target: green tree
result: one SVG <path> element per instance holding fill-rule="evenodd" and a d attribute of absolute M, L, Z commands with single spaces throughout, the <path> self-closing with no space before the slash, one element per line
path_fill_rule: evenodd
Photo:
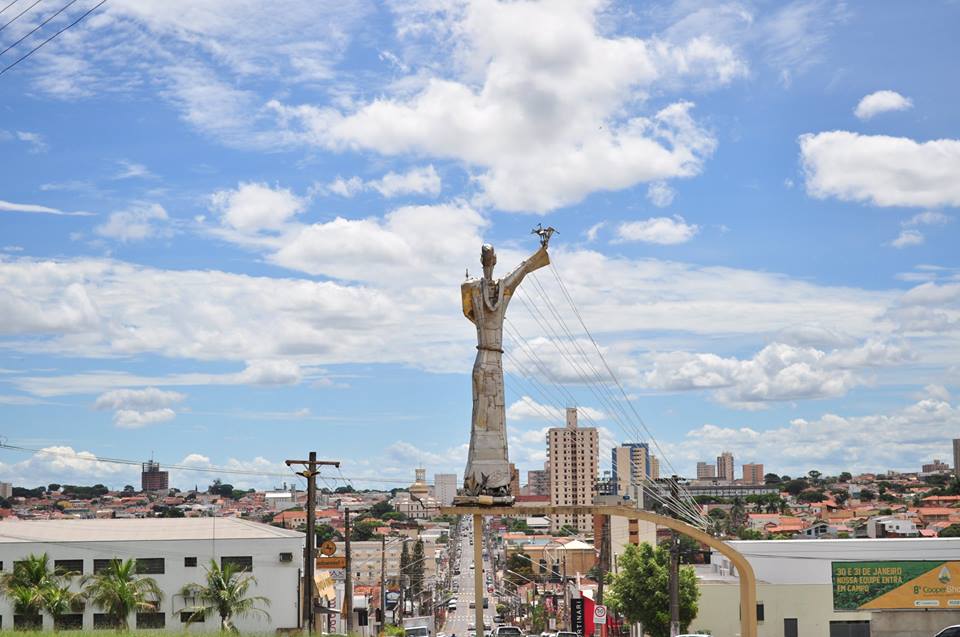
<path fill-rule="evenodd" d="M 938 536 L 941 537 L 960 537 L 960 523 L 954 523 L 947 527 L 942 530 L 941 531 Z"/>
<path fill-rule="evenodd" d="M 610 585 L 604 599 L 614 610 L 620 613 L 630 622 L 642 622 L 645 629 L 653 637 L 669 637 L 670 631 L 669 594 L 668 590 L 669 572 L 669 554 L 661 547 L 654 548 L 647 543 L 638 546 L 628 544 L 619 562 L 619 573 L 610 577 Z M 699 593 L 693 568 L 683 566 L 680 571 L 680 622 L 681 632 L 685 632 L 697 614 Z"/>
<path fill-rule="evenodd" d="M 810 486 L 805 479 L 789 480 L 785 485 L 784 488 L 790 495 L 797 496 Z"/>
<path fill-rule="evenodd" d="M 817 470 L 810 470 L 807 475 L 812 483 L 817 484 L 819 483 L 822 476 L 821 472 Z"/>
<path fill-rule="evenodd" d="M 48 485 L 47 490 L 48 492 L 52 492 L 59 491 L 61 487 L 62 486 L 58 483 L 52 483 Z"/>
<path fill-rule="evenodd" d="M 768 485 L 773 485 L 781 483 L 781 477 L 774 473 L 767 473 L 764 477 L 764 482 Z"/>
<path fill-rule="evenodd" d="M 383 500 L 372 505 L 369 510 L 370 515 L 377 518 L 382 518 L 384 514 L 396 512 L 395 508 L 390 504 L 388 500 Z"/>
<path fill-rule="evenodd" d="M 534 580 L 534 574 L 532 565 L 529 557 L 521 550 L 510 552 L 506 561 L 506 570 L 505 579 L 514 585 L 519 586 L 530 580 Z"/>
<path fill-rule="evenodd" d="M 852 475 L 850 472 L 844 471 L 839 474 L 838 478 L 840 482 L 849 483 L 852 479 Z"/>
<path fill-rule="evenodd" d="M 797 501 L 805 503 L 822 502 L 826 494 L 821 490 L 806 490 L 797 495 Z"/>
<path fill-rule="evenodd" d="M 326 541 L 331 540 L 337 541 L 343 539 L 343 538 L 339 531 L 330 525 L 324 524 L 318 524 L 315 529 L 317 545 L 319 545 Z"/>
<path fill-rule="evenodd" d="M 875 498 L 876 494 L 872 490 L 868 489 L 861 489 L 859 496 L 860 501 L 871 501 Z"/>
<path fill-rule="evenodd" d="M 356 522 L 351 525 L 350 535 L 352 541 L 364 541 L 376 539 L 380 537 L 377 533 L 377 528 L 381 526 L 381 522 L 374 520 L 366 520 Z"/>
<path fill-rule="evenodd" d="M 219 616 L 221 631 L 239 632 L 233 622 L 233 617 L 244 617 L 259 614 L 269 620 L 269 613 L 256 605 L 270 606 L 270 600 L 266 597 L 249 595 L 251 585 L 256 585 L 257 581 L 253 576 L 234 564 L 228 563 L 222 567 L 212 558 L 206 569 L 206 584 L 193 583 L 186 585 L 181 589 L 181 595 L 186 599 L 196 600 L 196 603 L 183 610 L 190 613 L 188 624 L 214 616 Z"/>
<path fill-rule="evenodd" d="M 66 577 L 60 577 L 48 586 L 44 595 L 44 610 L 54 619 L 54 629 L 57 630 L 64 615 L 76 612 L 81 608 L 83 596 L 82 594 L 71 590 L 70 584 Z"/>
<path fill-rule="evenodd" d="M 156 610 L 162 600 L 163 595 L 155 580 L 149 577 L 141 577 L 136 574 L 136 559 L 123 561 L 114 559 L 101 571 L 85 578 L 84 596 L 110 617 L 118 630 L 129 630 L 128 618 L 131 612 Z"/>

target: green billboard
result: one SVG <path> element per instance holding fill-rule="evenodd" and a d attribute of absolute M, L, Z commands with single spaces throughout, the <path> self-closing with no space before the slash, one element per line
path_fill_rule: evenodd
<path fill-rule="evenodd" d="M 960 562 L 928 561 L 884 561 L 880 562 L 832 562 L 833 605 L 835 610 L 912 609 L 941 609 L 960 610 Z"/>

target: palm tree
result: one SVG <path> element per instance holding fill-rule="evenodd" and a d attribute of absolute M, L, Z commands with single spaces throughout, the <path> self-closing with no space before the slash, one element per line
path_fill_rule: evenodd
<path fill-rule="evenodd" d="M 39 618 L 44 608 L 47 591 L 56 578 L 50 566 L 48 554 L 36 555 L 32 554 L 23 560 L 15 561 L 13 572 L 3 576 L 0 586 L 4 595 L 12 601 L 15 614 L 25 616 Z"/>
<path fill-rule="evenodd" d="M 83 599 L 83 594 L 76 592 L 70 590 L 69 582 L 52 582 L 46 589 L 44 596 L 44 610 L 51 615 L 54 621 L 54 631 L 59 629 L 61 620 L 65 614 L 77 612 Z"/>
<path fill-rule="evenodd" d="M 163 596 L 155 580 L 149 577 L 137 577 L 136 572 L 136 560 L 115 560 L 110 561 L 105 569 L 85 579 L 84 595 L 96 606 L 102 609 L 114 622 L 117 630 L 125 630 L 129 628 L 128 617 L 131 612 L 142 610 L 155 610 Z"/>
<path fill-rule="evenodd" d="M 197 600 L 196 604 L 183 610 L 192 614 L 187 623 L 192 623 L 215 615 L 219 615 L 221 631 L 239 632 L 233 622 L 233 617 L 243 617 L 259 613 L 269 620 L 269 614 L 261 608 L 257 608 L 257 604 L 270 605 L 270 599 L 260 596 L 248 596 L 249 587 L 257 582 L 254 576 L 243 572 L 241 568 L 228 562 L 221 568 L 213 558 L 207 568 L 206 585 L 194 583 L 184 586 L 180 593 L 184 598 Z"/>

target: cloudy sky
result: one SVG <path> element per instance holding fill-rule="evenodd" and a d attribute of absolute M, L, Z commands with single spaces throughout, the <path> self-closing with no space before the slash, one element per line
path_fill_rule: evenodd
<path fill-rule="evenodd" d="M 0 78 L 0 433 L 8 443 L 50 453 L 0 452 L 0 478 L 22 484 L 135 480 L 131 468 L 74 458 L 73 453 L 284 474 L 283 460 L 312 450 L 341 461 L 358 486 L 397 486 L 412 477 L 414 465 L 462 473 L 469 428 L 474 329 L 461 313 L 458 288 L 466 272 L 479 273 L 479 246 L 496 244 L 503 273 L 536 247 L 532 225 L 554 225 L 553 267 L 526 281 L 508 316 L 507 386 L 511 457 L 525 470 L 543 463 L 545 428 L 560 423 L 561 408 L 576 403 L 606 443 L 654 437 L 680 473 L 726 450 L 777 472 L 912 469 L 933 457 L 949 458 L 950 438 L 960 434 L 960 130 L 957 125 L 957 3 L 725 2 L 624 3 L 592 1 L 407 0 L 399 2 L 112 0 Z M 96 3 L 82 0 L 28 35 L 63 4 L 44 0 L 3 29 L 0 60 L 5 67 Z M 209 474 L 178 471 L 171 478 L 179 487 L 209 482 Z M 282 477 L 231 477 L 234 484 L 270 485 Z M 4 23 L 30 6 L 23 0 L 0 15 Z M 610 371 L 579 324 L 580 313 Z"/>

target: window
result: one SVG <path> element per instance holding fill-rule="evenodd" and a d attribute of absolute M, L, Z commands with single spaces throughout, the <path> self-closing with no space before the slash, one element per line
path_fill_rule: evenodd
<path fill-rule="evenodd" d="M 225 568 L 229 564 L 230 564 L 242 571 L 251 572 L 253 568 L 252 556 L 223 556 L 221 559 L 221 568 Z"/>
<path fill-rule="evenodd" d="M 60 573 L 83 574 L 83 559 L 64 559 L 62 560 L 55 560 L 54 563 L 55 570 Z"/>
<path fill-rule="evenodd" d="M 165 562 L 164 558 L 137 558 L 135 561 L 135 570 L 137 574 L 165 574 Z"/>
<path fill-rule="evenodd" d="M 197 557 L 185 557 L 184 560 L 184 567 L 196 567 L 197 565 Z"/>
<path fill-rule="evenodd" d="M 829 626 L 829 637 L 870 637 L 870 620 L 850 620 L 848 621 L 830 621 Z"/>
<path fill-rule="evenodd" d="M 187 611 L 181 611 L 179 614 L 181 623 L 188 623 L 191 621 L 191 617 L 194 613 Z M 202 613 L 198 613 L 193 619 L 193 623 L 202 623 L 205 621 L 205 617 Z"/>
<path fill-rule="evenodd" d="M 60 616 L 54 620 L 54 626 L 55 630 L 82 630 L 83 626 L 83 613 L 68 613 Z"/>
<path fill-rule="evenodd" d="M 159 629 L 165 627 L 165 613 L 161 612 L 136 613 L 136 629 Z"/>
<path fill-rule="evenodd" d="M 764 621 L 764 603 L 756 603 L 756 618 L 758 622 Z"/>
<path fill-rule="evenodd" d="M 794 618 L 784 618 L 784 637 L 798 637 L 798 619 Z"/>
<path fill-rule="evenodd" d="M 119 624 L 113 616 L 103 613 L 95 613 L 93 619 L 93 625 L 94 629 L 101 630 L 115 629 Z"/>
<path fill-rule="evenodd" d="M 14 630 L 41 630 L 43 621 L 42 615 L 32 615 L 14 614 Z"/>
<path fill-rule="evenodd" d="M 93 571 L 95 574 L 99 573 L 105 570 L 109 567 L 110 563 L 114 561 L 119 561 L 114 559 L 94 559 Z"/>

